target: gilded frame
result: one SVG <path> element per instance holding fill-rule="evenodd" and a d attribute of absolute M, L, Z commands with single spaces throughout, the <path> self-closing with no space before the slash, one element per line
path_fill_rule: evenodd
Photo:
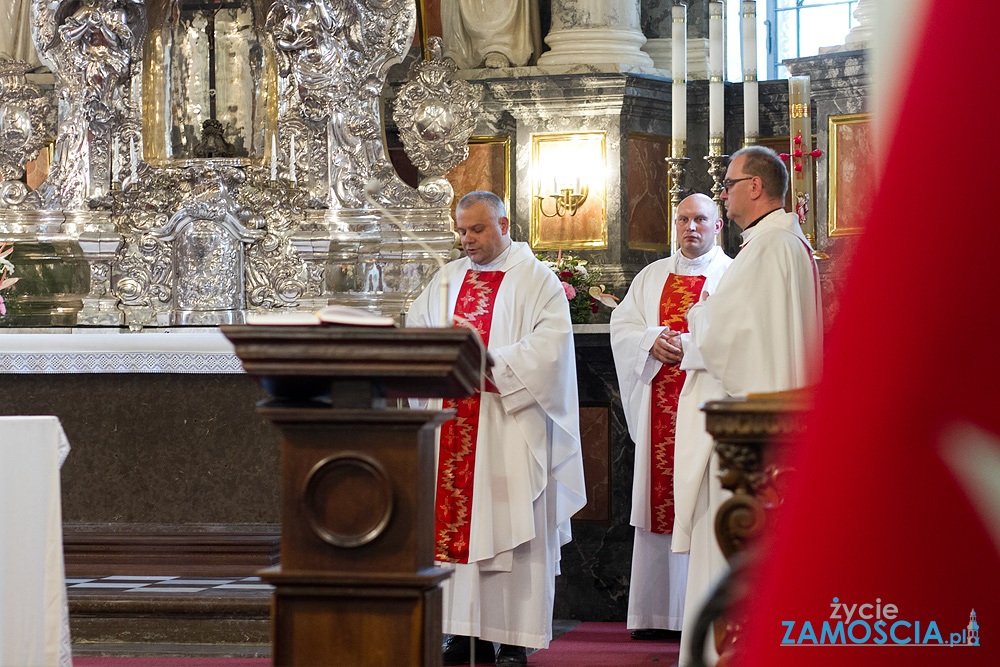
<path fill-rule="evenodd" d="M 608 244 L 607 201 L 607 137 L 604 131 L 593 132 L 535 133 L 531 134 L 531 181 L 529 205 L 530 209 L 530 244 L 533 250 L 606 249 Z M 591 188 L 591 196 L 600 196 L 600 205 L 598 215 L 599 232 L 591 235 L 582 234 L 578 237 L 564 240 L 544 240 L 559 222 L 568 222 L 571 216 L 563 216 L 548 218 L 539 215 L 535 197 L 539 195 L 540 182 L 536 175 L 536 169 L 546 144 L 574 141 L 599 142 L 600 159 L 605 177 L 598 190 Z"/>
<path fill-rule="evenodd" d="M 665 252 L 670 252 L 672 248 L 671 240 L 674 234 L 670 196 L 670 190 L 672 186 L 672 179 L 669 173 L 669 168 L 664 160 L 662 167 L 665 177 L 663 192 L 666 203 L 666 219 L 667 243 L 661 243 L 638 241 L 633 241 L 632 229 L 631 208 L 632 203 L 631 198 L 633 194 L 629 189 L 632 185 L 630 178 L 626 187 L 627 201 L 627 206 L 630 213 L 627 223 L 629 232 L 627 246 L 629 250 L 635 250 Z M 672 157 L 672 142 L 670 136 L 657 135 L 640 132 L 628 131 L 626 138 L 626 142 L 633 139 L 643 141 L 649 141 L 666 146 L 666 157 Z M 631 159 L 632 151 L 628 149 L 629 159 Z"/>
<path fill-rule="evenodd" d="M 512 189 L 511 154 L 511 137 L 508 135 L 475 135 L 469 138 L 468 144 L 473 145 L 502 145 L 504 156 L 504 165 L 503 186 L 504 190 L 502 198 L 509 217 L 511 209 L 510 196 Z"/>
<path fill-rule="evenodd" d="M 425 59 L 430 58 L 426 47 L 430 36 L 442 36 L 442 30 L 440 14 L 440 0 L 417 0 L 416 5 L 417 26 L 415 33 L 415 40 L 421 48 L 421 57 Z"/>
<path fill-rule="evenodd" d="M 873 116 L 869 111 L 860 113 L 830 116 L 828 120 L 828 156 L 829 162 L 828 205 L 827 236 L 831 238 L 857 235 L 863 231 L 863 226 L 843 224 L 840 219 L 843 215 L 838 211 L 837 203 L 838 199 L 838 181 L 842 174 L 840 173 L 841 161 L 844 157 L 840 140 L 840 128 L 845 126 L 863 123 L 870 124 Z M 864 204 L 860 202 L 853 210 L 864 210 Z M 873 169 L 875 164 L 870 165 Z"/>

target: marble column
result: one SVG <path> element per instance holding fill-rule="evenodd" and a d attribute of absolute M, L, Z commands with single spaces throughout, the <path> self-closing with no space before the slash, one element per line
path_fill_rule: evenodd
<path fill-rule="evenodd" d="M 656 68 L 661 70 L 668 76 L 672 76 L 671 13 L 673 0 L 641 0 L 641 29 L 647 39 L 642 48 L 652 59 Z M 708 79 L 709 42 L 707 38 L 708 32 L 708 9 L 706 0 L 688 0 L 687 5 L 687 76 L 689 81 Z"/>
<path fill-rule="evenodd" d="M 538 61 L 538 66 L 557 65 L 593 65 L 613 63 L 622 65 L 652 67 L 653 62 L 649 55 L 640 50 L 646 40 L 640 29 L 640 0 L 553 0 L 551 6 L 551 28 L 545 40 L 552 50 L 542 54 Z"/>

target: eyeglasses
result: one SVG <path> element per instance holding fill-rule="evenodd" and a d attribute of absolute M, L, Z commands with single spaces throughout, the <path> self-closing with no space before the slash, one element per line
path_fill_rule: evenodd
<path fill-rule="evenodd" d="M 755 177 L 751 176 L 750 177 L 746 177 L 734 179 L 726 179 L 722 181 L 723 190 L 729 191 L 732 186 L 739 182 L 751 179 Z"/>

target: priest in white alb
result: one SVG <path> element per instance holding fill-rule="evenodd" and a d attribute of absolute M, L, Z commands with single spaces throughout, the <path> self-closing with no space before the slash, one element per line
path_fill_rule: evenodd
<path fill-rule="evenodd" d="M 635 640 L 667 640 L 673 632 L 681 630 L 689 556 L 670 551 L 674 519 L 673 482 L 675 428 L 678 398 L 686 375 L 681 369 L 681 346 L 675 338 L 687 332 L 687 309 L 698 300 L 703 291 L 712 292 L 732 260 L 714 242 L 723 224 L 716 204 L 704 194 L 693 194 L 679 203 L 674 221 L 678 252 L 667 258 L 650 263 L 635 276 L 624 298 L 611 316 L 611 342 L 626 420 L 635 448 L 631 522 L 635 528 L 626 626 Z"/>
<path fill-rule="evenodd" d="M 738 150 L 730 159 L 722 194 L 727 216 L 743 230 L 741 249 L 715 289 L 687 311 L 689 339 L 682 342 L 685 362 L 680 366 L 689 372 L 678 403 L 675 478 L 675 518 L 672 549 L 690 556 L 679 665 L 688 667 L 693 651 L 701 651 L 690 642 L 695 621 L 716 582 L 728 571 L 713 529 L 716 512 L 729 493 L 724 491 L 717 476 L 718 462 L 701 407 L 708 400 L 801 388 L 818 379 L 822 342 L 822 320 L 818 273 L 809 245 L 800 228 L 798 216 L 783 210 L 789 174 L 775 151 L 757 145 Z M 704 651 L 710 665 L 718 659 L 711 641 Z M 697 359 L 698 367 L 687 368 L 688 358 Z"/>
<path fill-rule="evenodd" d="M 435 523 L 435 559 L 456 569 L 443 586 L 445 644 L 444 665 L 469 664 L 471 652 L 477 664 L 494 662 L 492 641 L 500 643 L 495 659 L 497 665 L 527 665 L 527 648 L 546 648 L 551 640 L 555 577 L 559 572 L 561 546 L 570 540 L 570 517 L 586 504 L 580 436 L 574 346 L 567 298 L 556 274 L 534 257 L 527 244 L 510 241 L 509 222 L 502 201 L 490 192 L 472 192 L 461 199 L 456 210 L 457 227 L 466 256 L 443 267 L 413 304 L 407 316 L 407 326 L 438 326 L 443 305 L 451 322 L 477 330 L 494 360 L 485 392 L 457 401 L 443 402 L 458 413 L 440 428 Z M 447 283 L 447 297 L 443 297 L 442 281 Z"/>

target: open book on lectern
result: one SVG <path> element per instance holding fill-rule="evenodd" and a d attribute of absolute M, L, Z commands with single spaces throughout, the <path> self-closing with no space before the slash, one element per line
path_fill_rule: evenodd
<path fill-rule="evenodd" d="M 247 325 L 284 326 L 316 326 L 328 324 L 335 325 L 392 327 L 396 324 L 392 317 L 381 315 L 359 308 L 337 305 L 331 305 L 315 311 L 302 311 L 255 313 L 248 313 L 246 319 Z"/>

